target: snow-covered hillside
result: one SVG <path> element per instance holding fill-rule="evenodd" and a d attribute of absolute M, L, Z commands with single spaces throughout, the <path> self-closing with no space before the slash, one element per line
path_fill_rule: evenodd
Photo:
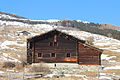
<path fill-rule="evenodd" d="M 94 34 L 88 32 L 77 30 L 79 29 L 65 27 L 59 26 L 55 26 L 50 23 L 52 22 L 56 22 L 60 20 L 57 20 L 38 20 L 33 20 L 21 18 L 19 18 L 19 20 L 28 21 L 28 20 L 34 22 L 49 22 L 46 24 L 30 24 L 20 21 L 22 22 L 16 21 L 12 21 L 0 20 L 0 63 L 5 62 L 3 61 L 8 61 L 21 63 L 23 61 L 27 62 L 26 61 L 26 42 L 27 38 L 33 37 L 33 36 L 42 34 L 54 29 L 56 29 L 60 31 L 68 34 L 80 39 L 87 41 L 88 39 L 92 39 L 93 46 L 94 46 L 103 50 L 104 50 L 102 56 L 101 54 L 102 66 L 104 66 L 105 67 L 102 72 L 104 75 L 105 73 L 104 78 L 107 77 L 107 74 L 113 75 L 114 72 L 114 75 L 118 75 L 118 71 L 117 73 L 116 70 L 120 70 L 120 68 L 118 68 L 120 65 L 120 41 L 112 38 L 108 38 L 108 37 L 102 35 Z M 18 17 L 16 17 L 6 14 L 0 14 L 0 18 L 11 19 L 17 19 L 18 21 Z M 27 35 L 21 32 L 25 31 L 29 33 L 28 35 Z M 109 71 L 110 70 L 114 71 L 113 72 L 113 73 Z M 84 22 L 87 23 L 89 22 Z"/>
<path fill-rule="evenodd" d="M 26 18 L 19 16 L 15 14 L 8 13 L 2 12 L 0 12 L 0 18 L 5 19 L 26 19 Z"/>
<path fill-rule="evenodd" d="M 6 27 L 6 25 L 13 26 L 18 26 L 23 27 L 21 26 L 27 27 L 36 26 L 42 24 L 40 23 L 48 24 L 50 24 L 48 25 L 55 23 L 53 22 L 57 22 L 61 20 L 54 19 L 44 20 L 34 20 L 25 18 L 17 15 L 3 12 L 0 12 L 0 25 L 3 25 L 1 26 L 5 25 Z M 91 22 L 86 21 L 76 20 L 78 22 L 89 23 Z M 64 19 L 62 20 L 61 21 L 66 20 Z"/>
<path fill-rule="evenodd" d="M 0 49 L 12 49 L 10 50 L 14 49 L 15 51 L 14 47 L 12 48 L 10 48 L 6 45 L 10 45 L 21 46 L 21 45 L 25 47 L 27 46 L 25 45 L 24 44 L 26 44 L 26 42 L 24 41 L 23 44 L 19 44 L 17 42 L 18 39 L 20 42 L 21 38 L 25 40 L 27 38 L 30 37 L 37 35 L 40 35 L 41 33 L 45 33 L 51 30 L 56 29 L 60 30 L 60 31 L 76 37 L 77 38 L 81 39 L 86 41 L 88 38 L 92 37 L 93 41 L 93 46 L 95 46 L 101 49 L 106 50 L 112 51 L 115 52 L 120 52 L 120 41 L 115 39 L 109 38 L 101 35 L 89 33 L 90 32 L 80 31 L 76 29 L 67 29 L 61 26 L 54 26 L 42 24 L 40 25 L 38 25 L 25 28 L 25 29 L 24 28 L 24 24 L 23 27 L 19 27 L 15 26 L 13 29 L 16 27 L 18 28 L 18 31 L 16 30 L 9 30 L 10 27 L 13 27 L 11 26 L 7 26 L 8 30 L 8 32 L 3 32 L 3 33 L 1 32 L 2 34 L 5 33 L 6 33 L 6 34 L 10 32 L 10 34 L 9 35 L 5 35 L 9 38 L 7 39 L 13 38 L 15 38 L 15 41 L 11 41 L 6 39 L 7 40 L 2 41 L 0 46 Z M 17 35 L 22 31 L 19 31 L 19 29 L 21 29 L 25 30 L 26 28 L 28 32 L 30 32 L 30 36 L 26 36 L 26 37 L 24 35 L 20 36 L 15 36 Z M 1 27 L 2 31 L 1 29 L 2 32 L 4 29 L 5 28 Z M 1 37 L 5 37 L 3 35 L 0 35 Z M 14 37 L 13 36 L 14 34 Z"/>
<path fill-rule="evenodd" d="M 67 29 L 61 26 L 55 26 L 42 24 L 40 25 L 28 27 L 10 26 L 4 26 L 0 27 L 0 53 L 1 57 L 0 58 L 1 62 L 8 61 L 15 62 L 19 62 L 20 64 L 23 60 L 26 61 L 26 39 L 32 37 L 36 35 L 39 35 L 47 32 L 54 29 L 58 29 L 60 31 L 76 37 L 83 40 L 87 40 L 88 38 L 92 37 L 93 41 L 93 45 L 91 45 L 99 48 L 103 50 L 105 50 L 105 51 L 102 55 L 101 57 L 102 61 L 102 65 L 106 68 L 104 69 L 105 71 L 107 70 L 115 68 L 116 66 L 120 66 L 119 59 L 120 53 L 119 55 L 120 51 L 120 41 L 115 39 L 109 38 L 101 35 L 89 33 L 90 32 L 80 31 L 76 29 L 68 28 Z M 24 35 L 23 33 L 21 34 L 22 31 L 26 31 L 30 33 L 29 35 Z M 117 68 L 118 70 L 120 69 L 118 68 Z M 105 52 L 108 51 L 110 52 Z M 107 65 L 106 63 L 107 61 Z"/>

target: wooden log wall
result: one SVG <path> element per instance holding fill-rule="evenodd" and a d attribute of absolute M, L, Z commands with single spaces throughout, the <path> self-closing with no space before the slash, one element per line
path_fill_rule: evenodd
<path fill-rule="evenodd" d="M 87 45 L 83 42 L 78 39 L 77 39 L 73 37 L 57 31 L 52 31 L 40 36 L 37 36 L 28 40 L 27 47 L 27 62 L 30 63 L 37 63 L 41 62 L 54 63 L 77 63 L 83 65 L 100 65 L 101 63 L 101 58 L 100 60 L 101 54 L 102 52 L 98 50 L 98 49 L 91 46 Z M 41 53 L 42 57 L 39 57 L 38 53 Z M 51 54 L 54 53 L 55 55 L 55 57 L 52 57 Z M 67 57 L 67 53 L 70 53 L 70 57 Z M 54 43 L 55 42 L 57 43 Z"/>
<path fill-rule="evenodd" d="M 44 39 L 45 40 L 36 41 L 35 44 L 35 52 L 32 54 L 36 57 L 33 57 L 35 63 L 42 62 L 46 62 L 59 63 L 59 62 L 63 63 L 61 62 L 66 63 L 64 62 L 76 63 L 77 61 L 77 45 L 76 41 L 72 40 L 73 39 L 69 40 L 68 41 L 68 36 L 64 35 L 57 35 L 57 46 L 50 46 L 50 42 L 52 42 L 53 44 L 54 40 L 54 36 L 49 37 Z M 56 55 L 55 57 L 51 57 L 51 53 L 55 53 Z M 42 57 L 38 57 L 38 53 L 42 53 Z M 70 53 L 70 57 L 66 57 L 67 53 Z"/>
<path fill-rule="evenodd" d="M 85 65 L 83 64 L 88 65 L 86 64 L 91 65 L 91 64 L 94 65 L 100 65 L 101 63 L 100 56 L 101 56 L 99 51 L 94 48 L 91 46 L 89 46 L 80 42 L 79 41 L 78 45 L 79 59 L 78 57 L 79 64 L 81 64 Z"/>

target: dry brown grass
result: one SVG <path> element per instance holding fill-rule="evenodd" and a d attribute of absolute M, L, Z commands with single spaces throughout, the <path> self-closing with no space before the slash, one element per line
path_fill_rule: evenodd
<path fill-rule="evenodd" d="M 116 75 L 120 75 L 120 69 L 110 69 L 106 70 L 100 71 L 102 73 L 113 74 L 114 73 Z"/>
<path fill-rule="evenodd" d="M 20 50 L 26 50 L 26 46 L 22 46 L 12 45 L 6 45 L 10 48 L 12 48 Z"/>
<path fill-rule="evenodd" d="M 51 73 L 50 68 L 48 66 L 41 62 L 42 63 L 37 64 L 33 64 L 27 67 L 28 70 L 29 68 L 29 72 L 43 72 L 45 74 Z"/>
<path fill-rule="evenodd" d="M 14 68 L 16 66 L 14 62 L 11 62 L 7 61 L 9 62 L 4 62 L 3 67 L 4 68 Z"/>
<path fill-rule="evenodd" d="M 28 79 L 31 80 L 83 80 L 83 78 L 79 77 L 64 77 L 60 78 L 45 78 L 33 79 Z M 26 78 L 26 80 L 27 80 L 27 79 Z"/>
<path fill-rule="evenodd" d="M 107 54 L 109 56 L 117 56 L 115 57 L 110 59 L 110 60 L 114 60 L 118 62 L 120 62 L 120 53 L 119 52 L 115 52 L 107 50 L 104 50 L 103 54 Z"/>
<path fill-rule="evenodd" d="M 34 79 L 25 79 L 28 80 L 85 80 L 81 77 L 62 77 L 60 78 L 40 78 L 36 79 L 38 78 Z M 99 79 L 87 78 L 87 80 L 109 80 L 107 79 Z"/>
<path fill-rule="evenodd" d="M 97 77 L 98 76 L 98 72 L 96 71 L 85 71 L 78 74 L 82 75 L 86 75 L 88 77 Z"/>
<path fill-rule="evenodd" d="M 119 52 L 120 54 L 120 52 L 111 51 L 107 50 L 105 50 L 104 49 L 103 54 L 108 54 L 106 55 L 112 56 L 116 55 L 116 56 L 120 55 Z"/>
<path fill-rule="evenodd" d="M 99 46 L 99 45 L 95 47 L 102 48 L 106 48 L 111 46 L 112 45 L 107 45 Z"/>

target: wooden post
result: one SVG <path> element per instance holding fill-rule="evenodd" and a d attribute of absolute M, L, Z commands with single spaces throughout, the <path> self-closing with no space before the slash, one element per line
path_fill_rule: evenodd
<path fill-rule="evenodd" d="M 10 76 L 8 75 L 10 75 L 8 71 L 7 72 L 7 80 L 10 80 Z"/>
<path fill-rule="evenodd" d="M 100 76 L 99 69 L 99 65 L 98 68 L 97 74 L 98 80 Z"/>
<path fill-rule="evenodd" d="M 24 80 L 24 70 L 23 72 L 22 79 Z"/>
<path fill-rule="evenodd" d="M 35 40 L 33 43 L 33 63 L 35 63 Z"/>
<path fill-rule="evenodd" d="M 76 54 L 77 58 L 77 62 L 79 65 L 79 43 L 78 40 L 76 45 L 78 46 L 76 46 L 77 50 L 76 53 L 77 51 L 77 56 Z"/>

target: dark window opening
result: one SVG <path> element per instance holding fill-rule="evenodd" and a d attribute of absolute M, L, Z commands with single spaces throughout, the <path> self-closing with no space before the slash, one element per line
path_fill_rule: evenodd
<path fill-rule="evenodd" d="M 32 43 L 31 43 L 27 45 L 30 47 L 28 48 L 32 49 Z"/>
<path fill-rule="evenodd" d="M 49 45 L 52 46 L 53 46 L 53 42 L 50 42 Z"/>
<path fill-rule="evenodd" d="M 59 44 L 56 42 L 54 42 L 54 46 L 57 46 Z"/>
<path fill-rule="evenodd" d="M 56 57 L 56 54 L 55 53 L 51 53 L 51 57 Z"/>
<path fill-rule="evenodd" d="M 66 57 L 71 57 L 71 54 L 69 53 L 67 53 Z"/>
<path fill-rule="evenodd" d="M 38 57 L 42 57 L 42 53 L 38 53 Z"/>
<path fill-rule="evenodd" d="M 58 46 L 58 43 L 56 42 L 50 42 L 49 45 L 52 46 Z"/>

